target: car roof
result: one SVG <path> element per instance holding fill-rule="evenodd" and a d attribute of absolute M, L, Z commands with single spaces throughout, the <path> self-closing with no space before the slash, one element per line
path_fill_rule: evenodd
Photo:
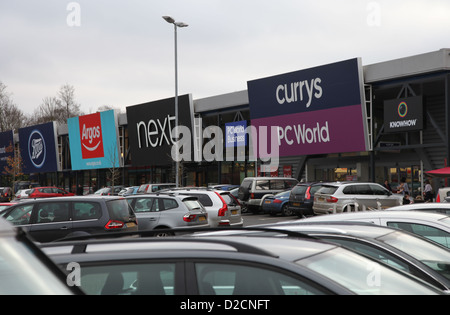
<path fill-rule="evenodd" d="M 115 200 L 125 199 L 124 197 L 118 196 L 107 196 L 91 195 L 87 195 L 85 196 L 72 196 L 62 197 L 42 198 L 30 199 L 26 199 L 20 202 L 20 204 L 32 203 L 38 201 L 52 202 L 63 201 L 76 201 L 80 200 L 87 201 L 95 201 L 102 200 L 102 199 L 106 201 Z"/>
<path fill-rule="evenodd" d="M 405 232 L 400 230 L 368 223 L 354 222 L 306 222 L 296 221 L 295 223 L 289 222 L 290 223 L 272 224 L 264 226 L 271 229 L 289 229 L 289 230 L 308 234 L 314 232 L 328 234 L 335 234 L 351 236 L 372 238 L 376 238 L 395 232 Z"/>
<path fill-rule="evenodd" d="M 387 210 L 391 211 L 404 210 L 413 210 L 422 209 L 426 210 L 430 209 L 450 209 L 450 203 L 445 203 L 447 202 L 441 203 L 433 202 L 431 203 L 415 203 L 406 205 L 398 206 L 386 209 Z"/>
<path fill-rule="evenodd" d="M 367 211 L 344 213 L 332 214 L 313 217 L 300 220 L 301 221 L 319 222 L 322 221 L 341 221 L 352 220 L 378 218 L 401 218 L 418 219 L 432 221 L 438 221 L 449 217 L 450 216 L 440 213 L 417 211 L 392 211 L 380 210 L 378 211 Z"/>
<path fill-rule="evenodd" d="M 201 255 L 207 253 L 207 250 L 228 255 L 235 252 L 279 258 L 289 261 L 294 261 L 327 251 L 341 246 L 317 240 L 311 239 L 284 239 L 269 237 L 240 236 L 214 237 L 185 236 L 181 237 L 159 238 L 150 238 L 103 240 L 96 240 L 42 244 L 44 251 L 54 257 L 58 256 L 63 257 L 71 253 L 76 254 L 83 252 L 94 255 L 103 256 L 119 251 L 122 254 L 114 259 L 123 259 L 124 255 L 132 256 L 145 254 L 150 255 L 157 253 L 168 255 L 178 255 L 183 256 L 188 254 Z"/>

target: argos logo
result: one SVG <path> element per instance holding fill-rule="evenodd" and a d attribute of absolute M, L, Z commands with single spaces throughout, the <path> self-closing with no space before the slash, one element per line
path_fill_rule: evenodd
<path fill-rule="evenodd" d="M 82 158 L 85 159 L 100 158 L 104 157 L 103 139 L 102 135 L 101 120 L 101 116 L 99 112 L 94 114 L 79 117 L 79 124 L 81 139 L 81 144 Z"/>

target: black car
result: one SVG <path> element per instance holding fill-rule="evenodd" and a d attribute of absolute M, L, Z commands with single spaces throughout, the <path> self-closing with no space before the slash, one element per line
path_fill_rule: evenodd
<path fill-rule="evenodd" d="M 12 200 L 13 196 L 12 188 L 10 187 L 0 187 L 0 202 L 9 202 Z"/>
<path fill-rule="evenodd" d="M 223 236 L 190 236 L 167 238 L 123 238 L 57 242 L 40 245 L 45 253 L 65 271 L 71 262 L 77 262 L 80 266 L 80 279 L 81 289 L 88 295 L 241 295 L 249 297 L 260 295 L 331 295 L 378 294 L 382 295 L 397 294 L 443 294 L 438 289 L 385 264 L 346 249 L 338 245 L 324 242 L 295 234 L 296 237 L 283 238 L 279 237 Z M 380 282 L 372 281 L 371 269 L 382 278 Z"/>
<path fill-rule="evenodd" d="M 105 196 L 77 196 L 75 197 L 60 197 L 43 199 L 29 200 L 18 204 L 7 209 L 1 216 L 15 226 L 21 227 L 24 230 L 37 242 L 49 242 L 68 237 L 82 235 L 89 235 L 110 232 L 125 231 L 138 231 L 136 216 L 134 212 L 125 199 L 121 197 Z"/>
<path fill-rule="evenodd" d="M 312 182 L 314 183 L 300 183 L 294 187 L 291 191 L 289 198 L 289 208 L 293 213 L 295 215 L 302 217 L 309 215 L 314 215 L 313 206 L 314 200 L 314 196 L 315 192 L 319 190 L 325 183 Z"/>

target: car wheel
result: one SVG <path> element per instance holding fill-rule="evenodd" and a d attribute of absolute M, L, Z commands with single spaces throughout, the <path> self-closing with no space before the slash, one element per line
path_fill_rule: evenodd
<path fill-rule="evenodd" d="M 293 215 L 293 211 L 289 208 L 288 204 L 287 204 L 283 205 L 283 206 L 281 210 L 282 216 L 291 216 Z"/>
<path fill-rule="evenodd" d="M 175 234 L 170 232 L 164 231 L 158 231 L 156 228 L 156 230 L 153 234 L 154 237 L 165 237 L 174 236 Z"/>

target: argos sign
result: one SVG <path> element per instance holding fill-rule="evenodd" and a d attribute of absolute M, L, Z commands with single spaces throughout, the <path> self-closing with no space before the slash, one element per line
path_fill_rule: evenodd
<path fill-rule="evenodd" d="M 81 146 L 82 158 L 84 159 L 101 158 L 105 156 L 104 153 L 103 141 L 101 123 L 101 113 L 95 113 L 95 114 L 83 116 L 79 117 L 79 125 L 81 137 Z"/>
<path fill-rule="evenodd" d="M 113 110 L 102 112 L 68 119 L 69 138 L 71 154 L 72 168 L 74 170 L 96 169 L 116 167 L 121 167 L 122 165 L 119 152 L 117 116 Z"/>
<path fill-rule="evenodd" d="M 361 59 L 357 58 L 345 61 L 248 82 L 248 87 L 251 123 L 256 131 L 264 127 L 270 128 L 277 132 L 272 132 L 267 140 L 267 145 L 278 145 L 277 150 L 264 150 L 267 152 L 275 151 L 280 157 L 287 156 L 306 155 L 364 151 L 368 149 L 366 113 Z M 254 152 L 264 152 L 258 149 L 254 147 Z"/>

